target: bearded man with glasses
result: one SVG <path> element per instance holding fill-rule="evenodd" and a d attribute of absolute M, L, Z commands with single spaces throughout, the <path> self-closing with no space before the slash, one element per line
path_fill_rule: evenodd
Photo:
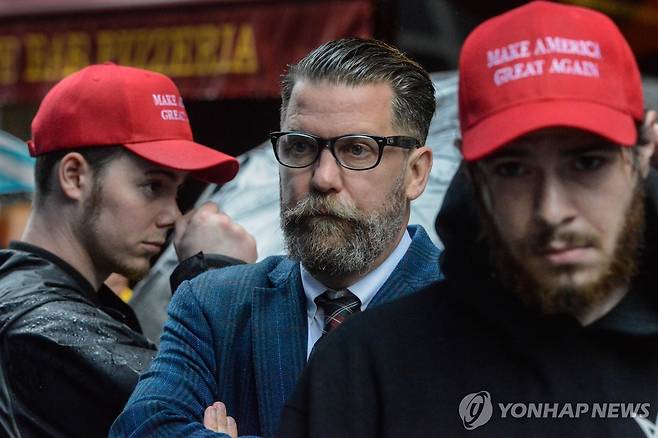
<path fill-rule="evenodd" d="M 376 40 L 346 39 L 325 43 L 289 69 L 282 82 L 281 131 L 270 134 L 280 169 L 281 221 L 289 256 L 270 257 L 256 264 L 236 266 L 209 272 L 181 285 L 173 297 L 158 354 L 111 431 L 113 436 L 217 436 L 213 431 L 237 437 L 237 424 L 242 435 L 274 436 L 282 408 L 316 343 L 350 315 L 410 294 L 442 277 L 438 265 L 439 251 L 420 226 L 408 226 L 410 204 L 425 188 L 432 163 L 432 151 L 424 144 L 435 107 L 434 88 L 427 72 L 396 49 Z"/>

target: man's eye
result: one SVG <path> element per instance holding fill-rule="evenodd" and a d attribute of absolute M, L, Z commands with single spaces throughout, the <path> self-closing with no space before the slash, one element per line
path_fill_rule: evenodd
<path fill-rule="evenodd" d="M 143 184 L 142 186 L 145 192 L 149 194 L 155 194 L 159 192 L 162 189 L 163 185 L 161 182 L 157 181 L 153 181 Z"/>
<path fill-rule="evenodd" d="M 598 156 L 586 155 L 584 156 L 576 157 L 574 161 L 574 166 L 575 170 L 582 171 L 592 171 L 597 170 L 602 167 L 605 163 L 605 159 Z"/>
<path fill-rule="evenodd" d="M 369 144 L 360 142 L 347 142 L 343 144 L 338 143 L 336 146 L 336 151 L 339 155 L 344 156 L 351 158 L 364 159 L 369 159 L 373 156 L 377 154 L 375 147 Z"/>
<path fill-rule="evenodd" d="M 366 152 L 366 151 L 363 145 L 359 144 L 352 144 L 350 147 L 350 153 L 354 156 L 359 156 Z"/>
<path fill-rule="evenodd" d="M 497 176 L 505 178 L 521 177 L 528 173 L 528 169 L 522 163 L 518 162 L 505 162 L 494 165 L 494 172 Z"/>
<path fill-rule="evenodd" d="M 299 142 L 292 144 L 292 149 L 296 152 L 300 153 L 301 152 L 305 152 L 308 148 L 307 144 Z"/>
<path fill-rule="evenodd" d="M 296 142 L 292 142 L 288 144 L 288 146 L 287 150 L 289 154 L 296 155 L 303 155 L 308 153 L 312 150 L 307 142 L 298 141 Z"/>

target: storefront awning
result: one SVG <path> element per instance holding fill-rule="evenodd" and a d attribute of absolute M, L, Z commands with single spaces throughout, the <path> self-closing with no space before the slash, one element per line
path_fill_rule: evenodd
<path fill-rule="evenodd" d="M 373 32 L 373 0 L 352 0 L 303 2 L 295 1 L 201 1 L 187 2 L 179 0 L 103 0 L 96 2 L 77 0 L 0 0 L 0 103 L 38 102 L 55 82 L 70 73 L 90 64 L 110 61 L 162 72 L 175 80 L 185 98 L 202 100 L 277 97 L 279 93 L 279 79 L 288 64 L 295 62 L 323 41 L 346 36 L 370 36 Z M 130 2 L 131 9 L 124 8 Z"/>

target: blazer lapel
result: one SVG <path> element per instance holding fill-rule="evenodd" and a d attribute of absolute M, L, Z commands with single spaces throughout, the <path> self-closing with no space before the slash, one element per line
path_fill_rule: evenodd
<path fill-rule="evenodd" d="M 443 278 L 438 267 L 440 251 L 433 243 L 423 228 L 417 225 L 410 225 L 408 230 L 412 238 L 412 242 L 407 251 L 387 280 L 372 299 L 370 306 L 374 306 L 392 301 L 415 292 L 429 284 Z"/>
<path fill-rule="evenodd" d="M 252 331 L 255 378 L 261 432 L 263 436 L 272 436 L 278 430 L 278 423 L 284 403 L 292 391 L 306 362 L 307 338 L 307 325 L 305 299 L 301 283 L 299 267 L 298 263 L 285 259 L 270 273 L 271 288 L 254 288 L 252 300 Z"/>

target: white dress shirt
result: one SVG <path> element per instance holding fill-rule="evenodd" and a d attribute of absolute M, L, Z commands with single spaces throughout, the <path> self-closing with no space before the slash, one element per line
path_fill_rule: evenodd
<path fill-rule="evenodd" d="M 374 270 L 354 284 L 346 287 L 361 300 L 361 311 L 365 310 L 372 299 L 380 288 L 387 280 L 407 251 L 412 241 L 408 231 L 406 231 L 397 246 L 387 258 Z M 308 326 L 307 359 L 314 345 L 321 336 L 324 325 L 324 311 L 315 304 L 315 299 L 329 288 L 316 279 L 300 264 L 302 286 L 306 296 L 306 302 Z"/>

